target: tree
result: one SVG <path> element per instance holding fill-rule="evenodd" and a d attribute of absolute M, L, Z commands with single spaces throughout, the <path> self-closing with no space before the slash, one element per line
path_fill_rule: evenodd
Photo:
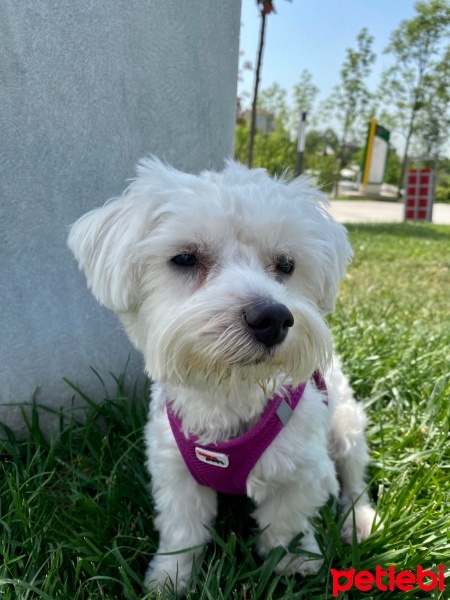
<path fill-rule="evenodd" d="M 277 82 L 274 82 L 271 86 L 261 91 L 257 103 L 257 108 L 273 115 L 276 120 L 282 123 L 284 127 L 288 127 L 289 111 L 286 101 L 287 93 L 285 89 L 281 88 Z"/>
<path fill-rule="evenodd" d="M 254 89 L 252 105 L 251 119 L 248 152 L 248 166 L 252 168 L 253 160 L 254 139 L 256 134 L 256 123 L 257 107 L 259 86 L 265 36 L 266 16 L 275 10 L 272 3 L 270 0 L 257 0 L 258 7 L 261 3 L 261 24 L 258 48 L 258 55 L 255 76 Z"/>
<path fill-rule="evenodd" d="M 306 112 L 308 116 L 308 122 L 310 126 L 314 126 L 315 122 L 313 112 L 314 103 L 318 93 L 319 93 L 319 88 L 312 82 L 312 75 L 306 68 L 301 73 L 299 82 L 293 86 L 293 97 L 295 110 L 292 116 L 293 126 L 294 130 L 297 130 L 301 113 Z"/>
<path fill-rule="evenodd" d="M 384 176 L 384 182 L 388 184 L 394 185 L 398 184 L 399 177 L 401 170 L 401 162 L 399 157 L 395 149 L 389 146 L 386 161 L 386 166 Z"/>
<path fill-rule="evenodd" d="M 305 158 L 305 173 L 309 175 L 313 178 L 315 184 L 319 187 L 326 193 L 332 193 L 336 186 L 339 172 L 339 163 L 335 155 L 310 155 Z"/>
<path fill-rule="evenodd" d="M 275 129 L 266 135 L 263 131 L 255 131 L 254 142 L 253 166 L 266 168 L 269 173 L 273 175 L 294 168 L 295 162 L 295 153 L 296 145 L 279 119 L 275 118 Z M 236 130 L 235 145 L 235 158 L 244 163 L 247 156 L 248 143 L 250 130 L 248 123 L 237 124 Z"/>
<path fill-rule="evenodd" d="M 339 140 L 335 131 L 330 128 L 323 130 L 310 129 L 306 135 L 305 152 L 305 173 L 313 177 L 317 185 L 321 187 L 324 192 L 331 193 L 336 186 L 338 180 L 339 166 L 338 156 Z"/>
<path fill-rule="evenodd" d="M 252 106 L 248 153 L 248 166 L 251 167 L 253 163 L 253 155 L 254 141 L 256 133 L 256 121 L 258 101 L 258 94 L 260 81 L 260 77 L 265 37 L 266 25 L 266 16 L 275 11 L 272 0 L 255 0 L 259 8 L 260 6 L 261 19 L 261 23 L 258 50 L 257 63 L 256 68 Z"/>
<path fill-rule="evenodd" d="M 438 166 L 436 192 L 436 201 L 450 203 L 450 158 L 442 157 L 439 161 Z"/>
<path fill-rule="evenodd" d="M 328 128 L 324 130 L 309 129 L 309 130 L 306 136 L 305 151 L 307 157 L 311 155 L 316 155 L 337 154 L 339 147 L 339 139 L 334 129 Z"/>
<path fill-rule="evenodd" d="M 450 99 L 449 95 L 450 87 L 450 46 L 447 50 L 440 63 L 436 65 L 436 76 L 430 82 L 429 97 L 428 101 L 424 106 L 417 114 L 414 130 L 414 146 L 418 156 L 438 157 L 442 153 L 443 147 L 449 138 L 450 126 Z"/>
<path fill-rule="evenodd" d="M 327 101 L 328 109 L 335 114 L 341 124 L 342 132 L 341 136 L 340 167 L 345 167 L 347 154 L 346 147 L 350 137 L 359 137 L 361 122 L 367 120 L 367 111 L 371 95 L 368 90 L 365 82 L 371 71 L 371 66 L 375 60 L 375 55 L 372 50 L 373 37 L 369 35 L 367 28 L 363 28 L 357 37 L 357 49 L 347 48 L 346 57 L 340 72 L 341 81 L 334 89 L 332 94 Z"/>
<path fill-rule="evenodd" d="M 382 90 L 385 99 L 395 107 L 395 117 L 398 128 L 404 132 L 406 142 L 403 162 L 398 185 L 402 188 L 410 145 L 413 136 L 419 129 L 419 122 L 422 131 L 436 128 L 434 95 L 439 88 L 440 102 L 447 105 L 450 99 L 450 87 L 447 80 L 443 86 L 441 78 L 448 69 L 449 50 L 442 45 L 450 24 L 450 5 L 448 0 L 430 0 L 417 2 L 415 8 L 417 15 L 408 20 L 403 20 L 391 35 L 389 45 L 384 51 L 394 57 L 395 65 L 383 73 Z"/>

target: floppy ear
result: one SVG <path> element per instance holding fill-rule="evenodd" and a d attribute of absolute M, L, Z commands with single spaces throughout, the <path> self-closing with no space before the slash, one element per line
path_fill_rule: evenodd
<path fill-rule="evenodd" d="M 99 302 L 115 312 L 125 312 L 139 303 L 139 279 L 141 268 L 138 252 L 138 244 L 151 232 L 161 215 L 160 209 L 165 201 L 164 192 L 169 193 L 181 185 L 188 176 L 169 167 L 152 157 L 141 161 L 137 168 L 137 178 L 120 198 L 110 201 L 103 206 L 84 215 L 72 226 L 68 240 L 68 245 L 78 261 L 79 267 L 85 273 L 88 285 Z"/>
<path fill-rule="evenodd" d="M 345 274 L 353 254 L 347 235 L 346 229 L 328 215 L 325 231 L 327 232 L 327 253 L 328 263 L 321 296 L 318 303 L 324 313 L 332 313 L 335 309 L 335 305 L 340 283 Z"/>
<path fill-rule="evenodd" d="M 79 267 L 85 273 L 88 285 L 99 302 L 115 312 L 125 311 L 132 307 L 137 301 L 138 263 L 133 255 L 135 246 L 145 234 L 144 225 L 141 212 L 135 204 L 127 204 L 126 198 L 120 198 L 109 203 L 84 215 L 72 226 L 68 240 L 68 245 L 78 261 Z"/>
<path fill-rule="evenodd" d="M 320 254 L 320 275 L 318 272 L 317 305 L 324 314 L 333 313 L 340 283 L 352 258 L 353 253 L 347 235 L 345 227 L 334 220 L 329 211 L 330 204 L 327 196 L 314 186 L 314 181 L 306 176 L 301 176 L 288 183 L 287 188 L 296 209 L 300 210 L 299 220 L 313 233 L 318 243 L 317 254 Z"/>

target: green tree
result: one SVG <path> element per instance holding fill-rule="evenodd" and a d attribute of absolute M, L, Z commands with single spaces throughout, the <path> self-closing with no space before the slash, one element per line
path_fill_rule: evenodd
<path fill-rule="evenodd" d="M 252 104 L 248 151 L 248 159 L 247 161 L 250 168 L 253 164 L 253 158 L 254 142 L 256 134 L 256 122 L 258 102 L 258 97 L 263 54 L 266 29 L 266 16 L 276 11 L 273 5 L 273 0 L 256 0 L 256 3 L 260 10 L 261 18 L 261 23 L 258 47 L 257 61 L 256 65 L 254 87 Z"/>
<path fill-rule="evenodd" d="M 436 65 L 436 76 L 430 82 L 429 98 L 422 110 L 418 111 L 414 131 L 414 146 L 416 151 L 419 156 L 437 157 L 442 153 L 443 148 L 449 137 L 450 123 L 450 47 L 448 47 L 442 61 Z"/>
<path fill-rule="evenodd" d="M 387 155 L 385 172 L 384 177 L 384 182 L 388 184 L 394 185 L 398 185 L 399 178 L 401 171 L 401 161 L 397 153 L 394 148 L 390 147 Z"/>
<path fill-rule="evenodd" d="M 235 132 L 234 155 L 235 159 L 239 161 L 244 164 L 246 163 L 247 159 L 249 136 L 250 129 L 249 124 L 244 121 L 239 121 L 236 126 Z"/>
<path fill-rule="evenodd" d="M 450 158 L 446 157 L 442 157 L 438 163 L 437 180 L 436 185 L 436 201 L 450 203 Z"/>
<path fill-rule="evenodd" d="M 440 85 L 442 76 L 447 73 L 449 52 L 444 43 L 450 24 L 450 4 L 448 0 L 430 0 L 417 2 L 415 6 L 416 16 L 400 23 L 397 29 L 392 32 L 389 45 L 384 51 L 394 57 L 395 65 L 383 73 L 382 90 L 385 100 L 396 108 L 394 116 L 398 129 L 403 131 L 406 141 L 404 158 L 398 184 L 400 188 L 403 183 L 411 140 L 420 127 L 423 132 L 434 128 L 433 119 L 433 97 L 439 88 L 440 101 L 447 105 L 450 98 L 450 90 L 446 75 L 444 85 Z"/>
<path fill-rule="evenodd" d="M 324 192 L 331 194 L 337 185 L 339 170 L 339 162 L 336 155 L 313 154 L 311 155 L 305 155 L 305 173 L 313 177 L 317 186 L 321 187 Z"/>
<path fill-rule="evenodd" d="M 339 140 L 335 131 L 328 127 L 326 130 L 322 131 L 315 129 L 308 130 L 306 138 L 305 149 L 305 153 L 307 157 L 313 155 L 325 155 L 330 153 L 337 155 L 339 148 Z"/>
<path fill-rule="evenodd" d="M 260 92 L 257 105 L 258 110 L 261 110 L 274 116 L 274 120 L 284 125 L 282 126 L 288 128 L 289 111 L 286 100 L 287 94 L 285 89 L 281 88 L 279 84 L 276 82 Z"/>
<path fill-rule="evenodd" d="M 327 101 L 326 106 L 330 112 L 334 113 L 341 125 L 340 168 L 344 167 L 347 159 L 347 144 L 350 138 L 360 137 L 362 122 L 366 123 L 370 102 L 372 97 L 366 85 L 366 80 L 371 71 L 371 67 L 375 60 L 375 55 L 372 50 L 373 40 L 367 29 L 363 28 L 357 37 L 357 49 L 347 48 L 346 57 L 340 72 L 340 83 L 335 87 L 331 96 Z"/>
<path fill-rule="evenodd" d="M 291 115 L 292 127 L 293 131 L 297 133 L 301 113 L 306 111 L 308 125 L 309 127 L 317 125 L 314 113 L 314 106 L 317 95 L 320 90 L 313 82 L 312 75 L 306 68 L 301 73 L 299 82 L 294 85 L 293 91 L 294 111 Z"/>
<path fill-rule="evenodd" d="M 253 166 L 266 168 L 269 173 L 273 175 L 291 169 L 293 170 L 295 165 L 295 154 L 296 144 L 291 138 L 288 131 L 284 127 L 280 119 L 275 118 L 275 125 L 274 130 L 267 134 L 262 131 L 256 131 L 254 138 L 253 157 Z M 235 143 L 235 158 L 241 162 L 246 163 L 249 136 L 250 134 L 250 127 L 248 123 L 237 124 L 236 130 Z"/>

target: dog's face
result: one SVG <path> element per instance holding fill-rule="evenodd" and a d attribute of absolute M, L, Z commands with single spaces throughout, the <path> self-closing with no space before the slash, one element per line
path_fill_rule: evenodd
<path fill-rule="evenodd" d="M 180 173 L 152 159 L 140 164 L 137 178 L 123 196 L 83 216 L 71 229 L 69 244 L 87 278 L 88 284 L 99 301 L 118 315 L 133 343 L 143 353 L 148 374 L 155 380 L 201 386 L 222 382 L 234 384 L 243 379 L 265 385 L 283 372 L 297 382 L 306 379 L 316 368 L 324 366 L 331 352 L 331 338 L 323 316 L 333 310 L 339 282 L 352 255 L 345 230 L 327 214 L 325 198 L 301 179 L 287 183 L 269 178 L 263 170 L 251 170 L 230 161 L 223 173 L 206 172 L 198 176 Z"/>

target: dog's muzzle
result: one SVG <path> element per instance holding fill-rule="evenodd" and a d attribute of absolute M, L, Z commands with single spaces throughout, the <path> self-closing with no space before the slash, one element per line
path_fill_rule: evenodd
<path fill-rule="evenodd" d="M 294 317 L 288 308 L 283 304 L 270 300 L 259 300 L 248 306 L 243 316 L 246 326 L 257 340 L 269 348 L 279 344 L 286 338 L 289 328 L 293 326 L 294 322 Z"/>

